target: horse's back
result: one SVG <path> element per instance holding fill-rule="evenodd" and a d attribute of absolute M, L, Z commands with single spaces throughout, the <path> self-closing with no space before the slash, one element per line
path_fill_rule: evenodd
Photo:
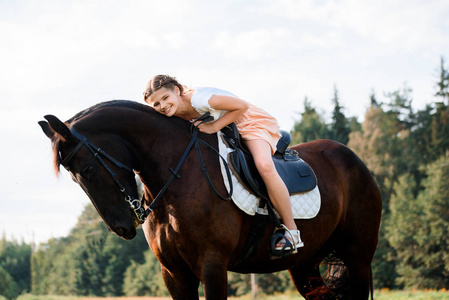
<path fill-rule="evenodd" d="M 300 157 L 308 163 L 313 168 L 315 172 L 320 174 L 321 180 L 326 180 L 330 176 L 329 180 L 336 181 L 346 180 L 349 183 L 356 183 L 360 184 L 360 179 L 365 184 L 370 186 L 377 190 L 378 190 L 377 185 L 371 173 L 361 159 L 350 149 L 341 143 L 332 140 L 322 139 L 296 145 L 291 147 L 298 152 Z M 319 172 L 324 169 L 327 172 Z"/>

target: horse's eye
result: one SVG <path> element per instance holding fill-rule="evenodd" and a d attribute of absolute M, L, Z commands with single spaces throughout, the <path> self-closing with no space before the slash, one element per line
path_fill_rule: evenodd
<path fill-rule="evenodd" d="M 94 173 L 94 170 L 92 166 L 89 166 L 85 167 L 81 173 L 81 175 L 84 179 L 89 180 L 91 179 Z"/>

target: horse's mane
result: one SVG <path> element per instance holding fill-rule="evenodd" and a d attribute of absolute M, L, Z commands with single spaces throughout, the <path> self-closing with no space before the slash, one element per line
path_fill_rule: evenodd
<path fill-rule="evenodd" d="M 105 108 L 111 107 L 120 108 L 128 108 L 137 110 L 142 111 L 154 111 L 153 109 L 146 105 L 139 103 L 135 101 L 127 100 L 109 100 L 111 101 L 107 101 L 96 104 L 78 113 L 74 116 L 68 120 L 67 119 L 66 123 L 70 124 L 100 109 Z"/>
<path fill-rule="evenodd" d="M 149 114 L 149 117 L 154 118 L 158 118 L 157 120 L 163 122 L 167 120 L 167 117 L 162 115 L 157 112 L 151 107 L 147 105 L 134 101 L 128 100 L 111 100 L 109 101 L 101 102 L 90 107 L 76 114 L 71 118 L 64 122 L 69 128 L 75 125 L 75 123 L 88 116 L 104 108 L 129 109 L 135 110 L 144 113 Z M 61 159 L 59 154 L 60 152 L 60 142 L 65 140 L 64 138 L 58 134 L 52 139 L 53 145 L 53 166 L 56 174 L 58 175 L 60 171 Z M 190 123 L 180 118 L 176 117 L 172 117 L 170 121 L 171 123 L 176 124 L 180 126 L 184 126 Z"/>
<path fill-rule="evenodd" d="M 135 101 L 125 100 L 111 100 L 96 104 L 82 111 L 81 111 L 65 122 L 68 126 L 85 117 L 92 113 L 104 108 L 108 108 L 112 107 L 117 108 L 127 108 L 149 113 L 158 114 L 155 110 L 148 106 Z M 58 175 L 60 171 L 61 159 L 59 154 L 60 150 L 60 143 L 63 139 L 60 135 L 56 135 L 53 141 L 53 166 L 56 174 Z"/>

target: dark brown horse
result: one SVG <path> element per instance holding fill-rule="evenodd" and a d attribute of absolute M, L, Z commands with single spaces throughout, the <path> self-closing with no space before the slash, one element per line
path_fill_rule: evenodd
<path fill-rule="evenodd" d="M 236 267 L 232 267 L 242 254 L 253 218 L 242 212 L 230 201 L 223 201 L 214 193 L 203 176 L 195 151 L 190 151 L 173 184 L 169 186 L 156 209 L 150 213 L 142 226 L 149 245 L 161 263 L 163 278 L 172 297 L 178 299 L 198 299 L 198 285 L 202 282 L 206 299 L 227 299 L 227 270 L 245 273 L 267 273 L 288 269 L 298 291 L 308 299 L 323 299 L 325 294 L 332 292 L 321 277 L 318 265 L 331 252 L 343 261 L 347 269 L 346 275 L 353 299 L 367 299 L 369 295 L 370 277 L 370 267 L 377 243 L 381 211 L 381 198 L 379 190 L 369 171 L 360 159 L 350 150 L 339 143 L 327 140 L 319 140 L 291 147 L 315 170 L 322 201 L 321 210 L 315 218 L 308 220 L 296 220 L 306 247 L 300 249 L 298 254 L 275 260 L 270 259 L 268 245 L 274 227 L 269 225 L 258 251 L 251 259 Z M 135 102 L 113 101 L 99 104 L 80 113 L 64 123 L 52 115 L 45 116 L 47 121 L 39 122 L 46 135 L 52 140 L 56 171 L 62 163 L 89 197 L 110 229 L 125 240 L 135 237 L 138 220 L 129 203 L 138 196 L 133 170 L 138 174 L 144 185 L 146 207 L 150 204 L 173 173 L 191 138 L 189 122 L 175 117 L 169 119 L 148 107 Z M 214 185 L 221 194 L 225 195 L 226 191 L 220 171 L 217 154 L 203 147 L 203 156 Z M 217 135 L 199 134 L 209 144 L 217 148 Z"/>

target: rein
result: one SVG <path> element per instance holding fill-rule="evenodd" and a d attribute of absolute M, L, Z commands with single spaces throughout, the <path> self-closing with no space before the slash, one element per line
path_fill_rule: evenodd
<path fill-rule="evenodd" d="M 169 168 L 172 174 L 163 187 L 146 210 L 144 207 L 144 198 L 139 200 L 131 196 L 127 193 L 125 188 L 118 179 L 116 175 L 108 166 L 105 162 L 102 156 L 110 161 L 118 167 L 126 170 L 134 175 L 133 169 L 125 165 L 106 153 L 106 152 L 92 144 L 86 137 L 80 134 L 73 129 L 71 131 L 73 135 L 79 139 L 79 143 L 75 146 L 64 160 L 60 163 L 70 172 L 69 163 L 82 146 L 86 146 L 108 172 L 114 180 L 125 198 L 125 200 L 133 211 L 139 223 L 142 224 L 150 213 L 156 209 L 159 202 L 170 185 L 175 178 L 182 178 L 178 173 L 186 158 L 191 149 L 194 145 L 200 162 L 201 169 L 209 185 L 216 195 L 223 200 L 230 200 L 233 192 L 232 180 L 228 164 L 224 158 L 219 153 L 216 149 L 197 137 L 199 131 L 198 126 L 202 124 L 213 120 L 209 112 L 207 112 L 194 121 L 191 126 L 190 131 L 192 137 L 175 169 Z M 199 145 L 200 143 L 217 153 L 224 163 L 229 183 L 230 189 L 228 196 L 224 197 L 216 190 L 210 178 L 205 165 Z"/>
<path fill-rule="evenodd" d="M 204 123 L 212 121 L 213 118 L 208 111 L 194 121 L 191 126 L 190 131 L 192 137 L 179 162 L 177 166 L 174 171 L 171 167 L 170 170 L 172 174 L 165 184 L 164 186 L 147 209 L 145 212 L 145 217 L 149 215 L 153 210 L 157 208 L 158 203 L 165 192 L 168 188 L 172 181 L 176 178 L 180 179 L 181 177 L 178 172 L 185 160 L 188 154 L 193 146 L 194 144 L 200 163 L 201 169 L 209 185 L 216 195 L 223 200 L 230 200 L 233 193 L 233 189 L 232 180 L 230 172 L 229 167 L 225 159 L 220 155 L 218 151 L 208 144 L 202 140 L 197 137 L 199 131 L 198 126 Z M 199 141 L 210 149 L 217 153 L 224 163 L 229 183 L 230 188 L 230 192 L 226 198 L 221 195 L 215 188 L 211 180 L 206 168 L 199 145 Z M 195 123 L 200 122 L 197 124 Z"/>

